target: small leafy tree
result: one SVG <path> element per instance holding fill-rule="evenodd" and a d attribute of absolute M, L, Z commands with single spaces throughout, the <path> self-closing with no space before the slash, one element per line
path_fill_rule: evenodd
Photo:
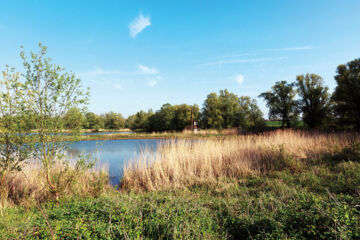
<path fill-rule="evenodd" d="M 21 55 L 26 72 L 22 75 L 25 79 L 25 88 L 27 92 L 27 107 L 32 115 L 36 118 L 35 120 L 37 132 L 37 142 L 34 156 L 41 162 L 46 179 L 48 188 L 56 200 L 59 198 L 59 194 L 74 180 L 74 174 L 69 174 L 69 161 L 65 157 L 64 152 L 68 145 L 67 140 L 62 132 L 65 126 L 62 118 L 71 108 L 82 106 L 88 102 L 88 92 L 84 92 L 80 85 L 80 79 L 76 78 L 72 72 L 67 72 L 59 66 L 52 63 L 50 58 L 45 57 L 47 52 L 47 48 L 41 44 L 38 45 L 40 49 L 38 53 L 31 52 L 29 59 L 22 50 Z M 80 171 L 91 166 L 91 164 L 87 165 L 83 160 L 76 163 L 76 169 Z"/>
<path fill-rule="evenodd" d="M 291 120 L 296 120 L 298 113 L 298 104 L 296 100 L 295 101 L 296 92 L 294 89 L 294 83 L 288 83 L 285 81 L 279 81 L 273 86 L 271 91 L 265 92 L 260 94 L 259 96 L 265 99 L 269 108 L 269 116 L 274 118 L 280 117 L 282 120 L 282 126 L 283 128 L 286 122 L 287 127 L 291 127 Z"/>
<path fill-rule="evenodd" d="M 4 70 L 2 75 L 3 77 L 0 81 L 0 118 L 1 116 L 0 125 L 0 188 L 3 186 L 5 177 L 8 172 L 15 171 L 20 171 L 23 163 L 32 155 L 33 145 L 31 138 L 29 124 L 27 124 L 28 117 L 27 112 L 24 108 L 24 103 L 23 99 L 24 95 L 24 91 L 22 91 L 22 85 L 19 79 L 21 75 L 8 67 Z"/>
<path fill-rule="evenodd" d="M 298 75 L 296 79 L 297 80 L 296 84 L 298 89 L 298 92 L 301 98 L 300 102 L 300 106 L 303 113 L 303 119 L 306 124 L 311 128 L 318 128 L 322 126 L 327 118 L 329 114 L 330 98 L 327 87 L 323 86 L 323 81 L 321 76 L 314 74 L 308 74 L 303 75 Z"/>
<path fill-rule="evenodd" d="M 349 62 L 345 65 L 339 65 L 337 68 L 337 74 L 335 78 L 337 85 L 332 97 L 335 103 L 335 110 L 337 114 L 340 118 L 342 125 L 349 125 L 358 129 L 360 129 L 360 58 L 354 60 Z"/>

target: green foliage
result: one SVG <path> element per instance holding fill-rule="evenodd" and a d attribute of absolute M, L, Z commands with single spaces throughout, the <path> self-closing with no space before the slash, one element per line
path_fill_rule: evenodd
<path fill-rule="evenodd" d="M 210 93 L 207 97 L 204 103 L 204 104 L 201 117 L 201 125 L 205 128 L 212 128 L 221 129 L 224 125 L 224 121 L 221 110 L 221 103 L 219 98 L 217 94 L 215 93 Z"/>
<path fill-rule="evenodd" d="M 340 124 L 346 124 L 356 128 L 360 129 L 360 58 L 354 60 L 349 62 L 345 65 L 339 65 L 337 68 L 337 74 L 335 78 L 337 85 L 333 94 L 333 99 L 335 103 L 335 110 L 340 118 Z"/>
<path fill-rule="evenodd" d="M 263 114 L 257 105 L 256 101 L 246 96 L 241 96 L 240 98 L 235 94 L 228 92 L 228 90 L 220 90 L 219 97 L 216 93 L 212 93 L 208 95 L 204 103 L 203 109 L 201 115 L 201 123 L 202 127 L 207 128 L 212 128 L 221 129 L 235 127 L 239 127 L 243 129 L 262 130 L 265 126 L 265 122 L 263 118 Z"/>
<path fill-rule="evenodd" d="M 99 129 L 104 127 L 104 123 L 103 119 L 98 116 L 94 113 L 90 112 L 86 112 L 88 113 L 85 113 L 85 119 L 84 128 L 88 129 L 92 129 L 99 130 Z"/>
<path fill-rule="evenodd" d="M 125 120 L 123 117 L 120 113 L 108 112 L 103 116 L 104 122 L 104 127 L 107 129 L 117 129 L 124 128 L 125 124 Z"/>
<path fill-rule="evenodd" d="M 269 108 L 269 118 L 282 118 L 282 126 L 283 128 L 286 122 L 287 127 L 291 127 L 291 120 L 295 120 L 298 115 L 298 104 L 296 100 L 295 101 L 296 92 L 293 87 L 294 87 L 294 83 L 287 83 L 286 81 L 276 82 L 274 86 L 272 87 L 272 91 L 265 92 L 260 94 L 259 96 L 265 99 Z"/>
<path fill-rule="evenodd" d="M 149 118 L 154 114 L 151 109 L 147 112 L 140 110 L 142 111 L 140 111 L 133 115 L 129 116 L 125 123 L 126 127 L 130 128 L 133 130 L 145 130 L 149 128 Z"/>
<path fill-rule="evenodd" d="M 22 50 L 21 55 L 25 71 L 23 75 L 25 79 L 25 83 L 24 87 L 27 93 L 24 100 L 27 104 L 25 109 L 35 118 L 37 132 L 36 137 L 36 148 L 33 155 L 35 159 L 41 162 L 47 181 L 47 187 L 57 200 L 63 187 L 60 183 L 72 181 L 68 179 L 61 179 L 62 177 L 67 178 L 69 174 L 62 173 L 59 175 L 51 175 L 52 169 L 56 168 L 56 165 L 63 165 L 68 166 L 69 164 L 65 159 L 63 154 L 68 144 L 62 132 L 64 125 L 63 117 L 68 113 L 70 109 L 76 108 L 87 103 L 89 92 L 84 92 L 80 84 L 80 79 L 76 78 L 72 72 L 67 72 L 59 66 L 52 63 L 50 58 L 45 57 L 47 49 L 44 45 L 39 44 L 40 49 L 38 53 L 31 52 L 29 59 Z M 70 113 L 74 112 L 71 109 Z"/>
<path fill-rule="evenodd" d="M 239 124 L 240 127 L 246 129 L 250 129 L 254 131 L 261 131 L 265 129 L 266 125 L 265 121 L 263 117 L 263 114 L 257 104 L 256 100 L 251 98 L 247 96 L 241 96 L 239 99 L 239 103 L 240 107 L 239 112 L 236 114 L 239 116 L 236 118 L 240 121 Z"/>
<path fill-rule="evenodd" d="M 148 132 L 161 131 L 182 131 L 186 127 L 191 125 L 191 120 L 196 121 L 199 117 L 199 107 L 196 105 L 192 105 L 194 106 L 184 104 L 180 105 L 176 105 L 172 106 L 171 104 L 164 104 L 159 111 L 155 111 L 157 112 L 148 118 L 148 124 L 146 129 Z"/>
<path fill-rule="evenodd" d="M 1 116 L 0 125 L 0 196 L 2 193 L 2 188 L 4 179 L 6 174 L 12 171 L 20 171 L 23 163 L 31 156 L 34 146 L 31 140 L 32 136 L 29 134 L 31 133 L 28 122 L 30 118 L 26 108 L 25 110 L 26 105 L 24 101 L 24 97 L 25 93 L 23 89 L 23 85 L 20 81 L 20 74 L 7 67 L 5 71 L 3 71 L 3 77 L 0 81 L 0 118 Z"/>
<path fill-rule="evenodd" d="M 321 77 L 315 74 L 307 74 L 305 75 L 298 75 L 296 84 L 298 89 L 298 92 L 301 98 L 300 102 L 300 106 L 302 110 L 303 114 L 303 119 L 307 126 L 311 128 L 321 128 L 329 116 L 330 104 L 330 97 L 328 92 L 328 88 L 323 86 L 323 81 Z"/>
<path fill-rule="evenodd" d="M 72 107 L 67 111 L 63 117 L 64 125 L 65 128 L 68 129 L 78 130 L 82 129 L 83 126 L 85 121 L 85 117 L 83 113 L 78 108 L 74 107 Z"/>

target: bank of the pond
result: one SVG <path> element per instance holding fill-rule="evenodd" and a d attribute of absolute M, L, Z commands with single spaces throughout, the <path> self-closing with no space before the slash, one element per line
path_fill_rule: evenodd
<path fill-rule="evenodd" d="M 230 134 L 216 133 L 206 133 L 208 132 L 200 133 L 185 132 L 171 133 L 166 132 L 162 133 L 138 133 L 120 134 L 122 133 L 116 134 L 109 134 L 103 133 L 105 134 L 91 135 L 82 135 L 74 137 L 72 136 L 65 136 L 65 140 L 74 141 L 100 140 L 110 140 L 133 139 L 177 139 L 175 138 L 182 139 L 196 139 L 201 138 L 222 137 L 227 136 Z"/>

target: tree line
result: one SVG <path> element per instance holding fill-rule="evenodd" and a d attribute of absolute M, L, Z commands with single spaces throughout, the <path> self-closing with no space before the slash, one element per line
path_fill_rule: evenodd
<path fill-rule="evenodd" d="M 322 77 L 315 74 L 308 74 L 298 75 L 295 82 L 289 83 L 286 81 L 280 81 L 275 83 L 271 90 L 260 94 L 259 97 L 264 98 L 269 109 L 269 118 L 280 118 L 282 122 L 282 126 L 291 127 L 291 122 L 297 120 L 300 116 L 304 122 L 306 127 L 312 129 L 360 129 L 360 59 L 356 59 L 345 64 L 342 64 L 337 67 L 335 78 L 337 85 L 333 93 L 330 93 L 328 87 L 324 85 Z"/>
<path fill-rule="evenodd" d="M 285 80 L 276 82 L 269 91 L 261 93 L 258 97 L 264 99 L 269 110 L 269 119 L 281 120 L 281 127 L 293 127 L 302 120 L 305 128 L 314 129 L 360 129 L 360 59 L 356 59 L 345 64 L 341 64 L 337 68 L 335 78 L 337 85 L 333 93 L 330 93 L 321 76 L 308 73 L 296 76 L 296 81 L 289 83 Z M 197 105 L 176 105 L 164 104 L 155 114 L 152 110 L 146 111 L 140 111 L 125 120 L 125 126 L 132 129 L 138 129 L 149 131 L 181 130 L 191 124 L 191 113 L 194 120 L 198 123 L 200 128 L 207 129 L 223 129 L 236 127 L 241 129 L 261 131 L 266 128 L 264 116 L 257 104 L 256 100 L 247 96 L 239 96 L 226 90 L 219 90 L 219 94 L 213 92 L 208 95 L 204 102 L 201 111 Z"/>

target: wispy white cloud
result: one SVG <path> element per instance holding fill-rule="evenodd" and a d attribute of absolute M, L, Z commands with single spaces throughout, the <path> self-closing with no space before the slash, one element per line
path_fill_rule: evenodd
<path fill-rule="evenodd" d="M 154 78 L 156 79 L 151 79 L 147 81 L 147 85 L 151 87 L 154 87 L 159 81 L 160 80 L 163 78 L 159 75 Z"/>
<path fill-rule="evenodd" d="M 313 47 L 311 46 L 300 46 L 298 47 L 282 48 L 266 49 L 268 51 L 294 51 L 309 50 L 313 49 Z"/>
<path fill-rule="evenodd" d="M 99 67 L 94 67 L 94 68 L 84 72 L 78 73 L 78 75 L 82 80 L 98 84 L 118 84 L 121 75 L 127 73 L 124 73 L 118 70 L 105 70 Z"/>
<path fill-rule="evenodd" d="M 98 78 L 100 77 L 113 75 L 120 74 L 120 71 L 116 70 L 105 70 L 99 67 L 94 67 L 94 68 L 88 71 L 77 74 L 81 77 L 80 78 L 90 79 L 89 80 Z"/>
<path fill-rule="evenodd" d="M 119 84 L 114 84 L 114 86 L 113 84 L 114 88 L 122 90 L 120 89 L 123 89 L 121 85 Z"/>
<path fill-rule="evenodd" d="M 229 64 L 244 63 L 248 63 L 265 62 L 279 60 L 281 60 L 285 58 L 286 57 L 270 57 L 266 58 L 258 58 L 244 59 L 240 59 L 222 60 L 214 62 L 210 62 L 202 64 L 200 65 L 203 66 L 220 65 Z"/>
<path fill-rule="evenodd" d="M 147 85 L 151 87 L 154 87 L 158 82 L 159 81 L 155 79 L 153 80 L 148 81 Z"/>
<path fill-rule="evenodd" d="M 244 76 L 241 74 L 239 74 L 235 76 L 235 80 L 239 85 L 243 85 L 242 84 L 244 80 Z"/>
<path fill-rule="evenodd" d="M 129 32 L 131 37 L 134 38 L 135 38 L 137 34 L 138 34 L 142 31 L 147 27 L 151 25 L 150 18 L 151 17 L 144 17 L 141 12 L 138 17 L 136 17 L 133 21 L 129 23 Z"/>
<path fill-rule="evenodd" d="M 152 67 L 150 67 L 143 65 L 139 64 L 141 65 L 138 66 L 142 73 L 144 74 L 148 74 L 152 75 L 155 74 L 159 74 L 159 72 L 156 68 Z"/>
<path fill-rule="evenodd" d="M 125 71 L 104 69 L 99 67 L 94 67 L 87 71 L 76 74 L 83 80 L 89 83 L 93 83 L 98 85 L 103 84 L 110 86 L 117 89 L 124 89 L 123 83 L 125 78 L 127 82 L 138 82 L 142 84 L 146 84 L 147 86 L 154 87 L 162 78 L 159 71 L 156 68 L 143 65 L 138 65 L 138 70 L 132 71 Z"/>

